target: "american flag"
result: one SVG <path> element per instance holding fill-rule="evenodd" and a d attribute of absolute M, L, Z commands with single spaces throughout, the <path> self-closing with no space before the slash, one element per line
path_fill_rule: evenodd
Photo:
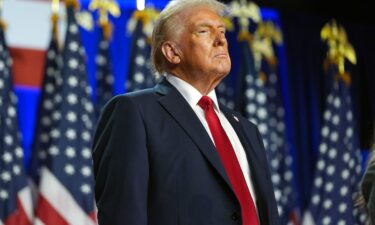
<path fill-rule="evenodd" d="M 366 215 L 354 205 L 357 198 L 358 188 L 361 177 L 361 155 L 358 142 L 358 135 L 353 114 L 349 86 L 340 79 L 336 79 L 333 83 L 331 90 L 326 99 L 326 104 L 323 116 L 323 124 L 320 135 L 320 142 L 314 178 L 314 185 L 312 191 L 312 195 L 308 214 L 304 224 L 327 225 L 325 224 L 350 225 L 365 224 Z M 331 77 L 338 71 L 331 67 Z"/>
<path fill-rule="evenodd" d="M 112 69 L 110 56 L 109 45 L 110 47 L 109 41 L 109 37 L 105 36 L 104 26 L 110 25 L 109 23 L 105 25 L 101 25 L 100 34 L 99 49 L 95 59 L 96 63 L 96 79 L 97 83 L 96 88 L 96 112 L 98 116 L 101 110 L 106 103 L 113 95 L 113 86 L 114 78 L 112 73 Z"/>
<path fill-rule="evenodd" d="M 44 70 L 44 77 L 41 91 L 41 95 L 38 108 L 36 127 L 30 162 L 29 174 L 33 181 L 36 190 L 39 183 L 40 168 L 46 164 L 47 151 L 51 143 L 51 138 L 50 133 L 53 127 L 52 123 L 53 119 L 52 114 L 55 109 L 54 97 L 56 96 L 59 83 L 61 86 L 61 76 L 60 71 L 62 62 L 61 61 L 61 55 L 58 47 L 57 32 L 56 27 L 53 27 L 52 35 L 46 54 Z M 38 195 L 34 192 L 35 198 Z"/>
<path fill-rule="evenodd" d="M 0 164 L 0 225 L 27 225 L 32 224 L 33 212 L 31 194 L 23 164 L 23 150 L 21 147 L 20 135 L 18 129 L 16 104 L 17 106 L 17 100 L 12 88 L 13 88 L 11 73 L 10 69 L 11 65 L 11 59 L 5 42 L 3 26 L 0 29 L 0 157 L 1 155 Z"/>
<path fill-rule="evenodd" d="M 61 70 L 62 84 L 55 96 L 54 109 L 52 113 L 53 121 L 53 127 L 51 131 L 51 144 L 47 151 L 46 166 L 42 167 L 40 172 L 39 193 L 36 212 L 37 218 L 35 224 L 55 225 L 58 224 L 73 224 L 92 225 L 96 224 L 96 208 L 94 203 L 92 165 L 90 145 L 93 128 L 94 109 L 91 100 L 91 91 L 88 85 L 85 63 L 85 54 L 80 39 L 80 31 L 75 16 L 74 1 L 66 1 L 67 15 L 67 33 L 65 39 L 63 58 L 63 66 Z"/>
<path fill-rule="evenodd" d="M 222 104 L 231 109 L 234 109 L 235 105 L 235 101 L 234 90 L 232 86 L 229 82 L 229 78 L 225 78 L 224 80 L 220 82 L 220 83 L 216 88 L 215 90 L 218 98 L 218 101 Z"/>
<path fill-rule="evenodd" d="M 286 142 L 284 116 L 285 111 L 282 103 L 280 89 L 276 70 L 271 67 L 263 57 L 261 60 L 256 60 L 248 42 L 240 42 L 242 53 L 241 57 L 243 60 L 240 69 L 239 79 L 243 80 L 241 89 L 244 95 L 240 101 L 241 107 L 244 114 L 251 121 L 257 125 L 262 136 L 270 165 L 272 180 L 274 187 L 274 191 L 279 213 L 281 220 L 281 224 L 298 223 L 298 219 L 296 217 L 297 203 L 293 172 L 292 171 L 292 158 L 289 152 L 288 146 Z"/>
<path fill-rule="evenodd" d="M 152 70 L 150 60 L 150 55 L 151 49 L 150 44 L 151 32 L 153 28 L 153 18 L 146 12 L 150 12 L 154 9 L 146 9 L 143 11 L 135 11 L 132 17 L 128 23 L 128 30 L 132 35 L 132 41 L 130 57 L 129 70 L 125 88 L 127 92 L 130 92 L 147 88 L 154 86 L 156 82 L 155 75 Z M 149 20 L 140 19 L 148 16 Z"/>

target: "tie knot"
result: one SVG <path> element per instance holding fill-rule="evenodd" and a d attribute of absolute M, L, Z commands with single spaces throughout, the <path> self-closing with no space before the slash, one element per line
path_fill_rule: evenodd
<path fill-rule="evenodd" d="M 212 99 L 210 97 L 206 96 L 202 96 L 198 103 L 198 104 L 203 110 L 207 110 L 210 107 L 212 107 L 213 103 Z"/>

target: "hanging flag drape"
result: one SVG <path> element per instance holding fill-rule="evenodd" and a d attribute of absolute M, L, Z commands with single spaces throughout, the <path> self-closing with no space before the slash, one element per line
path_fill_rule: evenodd
<path fill-rule="evenodd" d="M 11 73 L 11 60 L 4 36 L 3 24 L 0 24 L 0 157 L 0 224 L 9 225 L 32 225 L 33 209 L 31 195 L 31 191 L 28 185 L 27 178 L 23 164 L 23 150 L 21 147 L 20 135 L 18 130 L 17 113 L 16 107 L 17 103 L 17 99 L 13 91 L 13 87 Z"/>
<path fill-rule="evenodd" d="M 90 145 L 93 128 L 94 109 L 91 100 L 91 90 L 88 85 L 85 62 L 85 55 L 80 38 L 80 29 L 76 20 L 74 7 L 78 2 L 70 0 L 66 1 L 67 17 L 67 31 L 64 46 L 63 57 L 63 66 L 61 70 L 62 84 L 56 94 L 53 113 L 53 120 L 54 127 L 51 132 L 51 144 L 48 150 L 46 161 L 46 166 L 42 167 L 40 172 L 39 193 L 36 213 L 37 219 L 36 224 L 52 225 L 59 224 L 77 224 L 92 225 L 96 224 L 96 209 L 94 203 L 92 165 Z"/>

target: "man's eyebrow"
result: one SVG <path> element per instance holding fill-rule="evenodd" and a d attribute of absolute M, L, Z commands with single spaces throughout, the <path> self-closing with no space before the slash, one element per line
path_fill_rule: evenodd
<path fill-rule="evenodd" d="M 225 28 L 225 24 L 223 23 L 221 23 L 217 25 L 210 23 L 206 22 L 202 22 L 197 24 L 196 23 L 196 27 L 214 27 Z"/>

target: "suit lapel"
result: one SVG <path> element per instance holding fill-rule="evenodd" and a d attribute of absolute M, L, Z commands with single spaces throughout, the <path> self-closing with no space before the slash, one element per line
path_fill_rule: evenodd
<path fill-rule="evenodd" d="M 229 186 L 233 190 L 228 177 L 221 162 L 218 154 L 215 147 L 205 129 L 201 123 L 193 110 L 180 93 L 164 78 L 155 88 L 156 92 L 164 96 L 159 98 L 159 102 L 170 114 L 185 131 L 187 134 L 198 147 L 198 148 Z"/>

